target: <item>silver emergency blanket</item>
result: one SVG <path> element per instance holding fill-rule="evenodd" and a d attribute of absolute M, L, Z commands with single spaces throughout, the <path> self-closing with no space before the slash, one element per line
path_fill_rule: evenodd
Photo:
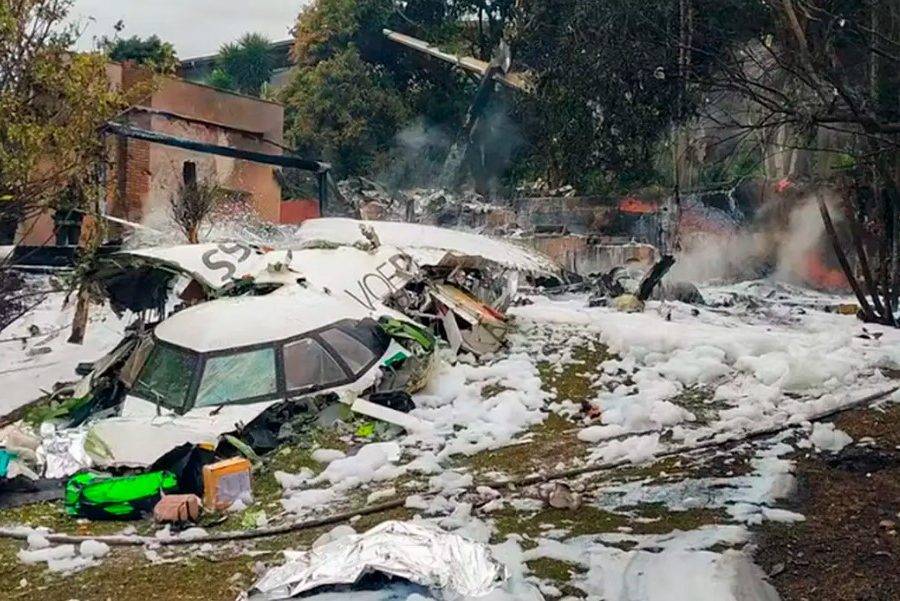
<path fill-rule="evenodd" d="M 368 573 L 379 572 L 425 586 L 438 593 L 446 601 L 487 595 L 503 583 L 507 576 L 505 567 L 494 560 L 485 546 L 446 532 L 433 525 L 424 523 L 388 521 L 362 534 L 342 537 L 310 551 L 291 554 L 287 563 L 272 569 L 256 583 L 249 593 L 251 601 L 270 601 L 286 599 L 326 586 L 354 583 Z"/>
<path fill-rule="evenodd" d="M 41 433 L 45 436 L 36 452 L 38 463 L 43 465 L 43 474 L 45 478 L 57 479 L 66 478 L 84 469 L 89 468 L 94 464 L 85 449 L 85 443 L 88 432 L 85 428 Z"/>

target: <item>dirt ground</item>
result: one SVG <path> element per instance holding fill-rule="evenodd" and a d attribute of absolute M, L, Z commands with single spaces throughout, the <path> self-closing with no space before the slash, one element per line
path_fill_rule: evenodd
<path fill-rule="evenodd" d="M 804 514 L 807 521 L 793 524 L 766 522 L 756 530 L 757 560 L 785 601 L 900 600 L 900 538 L 897 534 L 900 508 L 900 405 L 881 412 L 872 409 L 843 414 L 835 424 L 853 437 L 855 442 L 838 455 L 805 452 L 795 455 L 798 495 L 780 506 Z M 41 565 L 25 565 L 17 558 L 22 542 L 0 539 L 0 599 L 55 601 L 137 599 L 176 601 L 235 599 L 269 566 L 280 562 L 284 548 L 306 548 L 329 527 L 242 544 L 200 545 L 184 549 L 162 549 L 152 558 L 145 549 L 116 549 L 100 564 L 68 577 L 49 572 Z M 523 549 L 532 548 L 549 527 L 567 530 L 570 536 L 627 531 L 637 534 L 664 534 L 730 522 L 724 509 L 702 508 L 676 511 L 655 503 L 606 511 L 586 505 L 576 513 L 546 508 L 531 514 L 509 507 L 491 515 L 497 528 L 493 542 L 502 542 L 510 534 L 518 534 Z M 520 443 L 459 460 L 457 467 L 468 470 L 477 480 L 520 475 L 583 464 L 589 447 L 575 437 L 580 425 L 554 415 L 522 437 Z M 746 445 L 728 453 L 699 453 L 595 474 L 581 482 L 589 489 L 602 489 L 605 484 L 632 482 L 660 483 L 688 478 L 731 477 L 747 474 L 754 447 Z M 76 522 L 63 514 L 59 503 L 42 503 L 0 513 L 0 525 L 25 524 L 47 526 L 54 531 L 94 536 L 121 531 L 122 523 Z M 307 447 L 286 447 L 266 460 L 266 467 L 255 477 L 256 508 L 276 513 L 282 490 L 271 474 L 276 470 L 322 469 L 311 458 Z M 558 373 L 541 365 L 545 388 L 576 402 L 591 396 L 589 376 L 605 356 L 605 348 L 579 349 L 579 363 Z M 533 574 L 555 585 L 562 594 L 582 599 L 587 595 L 576 586 L 580 566 L 542 557 L 527 564 Z M 387 519 L 411 519 L 411 510 L 401 509 L 365 517 L 352 525 L 361 532 Z M 701 415 L 706 405 L 704 391 L 691 391 L 678 401 Z M 310 445 L 341 449 L 344 442 L 331 432 L 321 432 Z M 406 494 L 421 490 L 426 484 L 404 477 L 394 484 Z M 233 516 L 210 531 L 241 529 L 241 516 Z M 138 534 L 150 534 L 158 528 L 149 521 L 135 523 Z M 486 397 L 500 390 L 484 390 Z"/>
<path fill-rule="evenodd" d="M 763 526 L 758 538 L 757 562 L 763 567 L 784 601 L 895 601 L 900 599 L 900 485 L 900 407 L 894 406 L 885 412 L 859 411 L 846 414 L 836 421 L 836 426 L 851 435 L 857 443 L 832 456 L 813 454 L 799 459 L 797 464 L 798 494 L 789 508 L 806 516 L 806 521 L 788 526 L 769 522 Z M 873 441 L 865 444 L 868 436 Z"/>

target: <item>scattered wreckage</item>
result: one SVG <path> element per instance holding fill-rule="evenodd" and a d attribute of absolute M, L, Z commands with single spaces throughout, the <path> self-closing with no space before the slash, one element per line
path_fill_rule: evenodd
<path fill-rule="evenodd" d="M 592 291 L 588 303 L 590 307 L 609 306 L 623 312 L 640 312 L 644 310 L 646 301 L 651 299 L 683 302 L 688 304 L 703 305 L 705 301 L 697 286 L 689 282 L 663 280 L 676 261 L 671 255 L 665 255 L 648 269 L 636 262 L 616 267 L 605 273 L 591 274 L 587 286 Z"/>
<path fill-rule="evenodd" d="M 408 413 L 415 407 L 410 396 L 428 382 L 440 345 L 453 353 L 491 354 L 502 347 L 511 325 L 504 312 L 516 295 L 521 280 L 559 278 L 562 274 L 548 258 L 511 244 L 481 236 L 410 224 L 362 222 L 340 218 L 309 221 L 284 248 L 271 249 L 234 242 L 127 250 L 103 258 L 90 276 L 95 291 L 118 312 L 130 311 L 137 317 L 121 343 L 98 362 L 78 366 L 83 380 L 59 392 L 69 393 L 40 426 L 40 436 L 15 430 L 18 475 L 62 479 L 93 469 L 114 474 L 141 469 L 153 481 L 183 480 L 184 457 L 159 463 L 178 448 L 183 455 L 206 448 L 209 460 L 241 454 L 252 459 L 302 436 L 311 423 L 326 425 L 355 414 L 413 432 L 427 430 L 428 425 Z M 105 489 L 147 491 L 142 481 L 110 482 L 104 477 L 75 484 L 81 508 L 89 505 L 83 495 Z M 166 492 L 203 495 L 193 476 L 194 486 L 176 485 Z M 139 499 L 119 499 L 119 506 L 143 506 Z"/>

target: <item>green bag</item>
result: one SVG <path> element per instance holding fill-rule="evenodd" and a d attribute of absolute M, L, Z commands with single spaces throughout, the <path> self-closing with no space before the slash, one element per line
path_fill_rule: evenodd
<path fill-rule="evenodd" d="M 177 492 L 178 484 L 175 474 L 164 471 L 157 471 L 132 476 L 114 477 L 93 472 L 81 472 L 71 477 L 67 482 L 64 498 L 67 515 L 95 520 L 126 520 L 139 518 L 142 514 L 151 512 L 163 493 Z"/>

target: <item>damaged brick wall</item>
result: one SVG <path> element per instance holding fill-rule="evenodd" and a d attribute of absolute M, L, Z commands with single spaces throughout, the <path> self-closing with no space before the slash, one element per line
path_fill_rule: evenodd
<path fill-rule="evenodd" d="M 195 162 L 199 176 L 208 178 L 249 201 L 252 208 L 264 219 L 276 222 L 280 219 L 281 189 L 272 166 L 203 154 L 120 137 L 110 137 L 105 210 L 113 216 L 139 223 L 165 228 L 170 227 L 168 216 L 169 200 L 180 185 L 185 162 Z M 110 63 L 106 69 L 111 85 L 127 89 L 145 85 L 149 95 L 123 117 L 134 127 L 220 145 L 279 155 L 283 134 L 284 110 L 280 104 L 228 92 L 174 78 L 156 77 L 141 69 Z M 48 211 L 19 226 L 17 243 L 28 246 L 48 245 L 54 242 L 54 225 L 52 211 Z M 120 228 L 113 226 L 110 236 L 115 237 L 121 234 Z"/>

